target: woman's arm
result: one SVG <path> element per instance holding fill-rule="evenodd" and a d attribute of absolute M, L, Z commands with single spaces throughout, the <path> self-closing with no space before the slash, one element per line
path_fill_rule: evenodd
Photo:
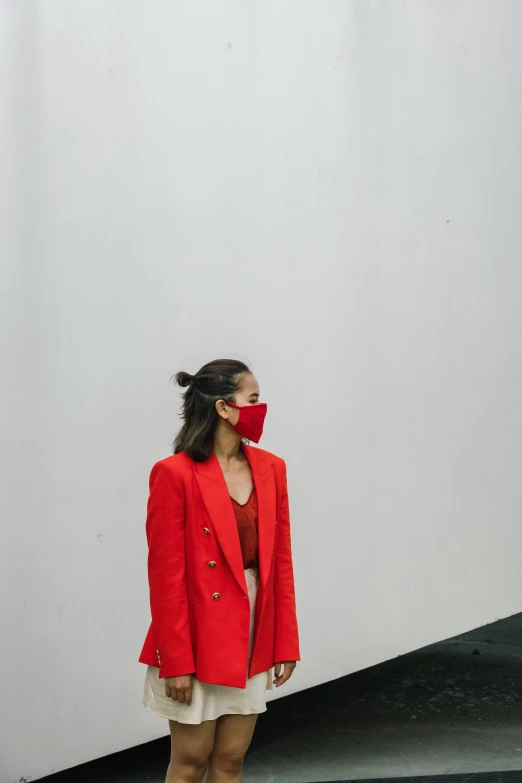
<path fill-rule="evenodd" d="M 152 467 L 149 482 L 150 492 L 147 507 L 146 530 L 148 546 L 148 572 L 151 614 L 160 664 L 159 678 L 164 678 L 193 673 L 195 669 L 192 646 L 185 578 L 185 507 L 184 488 L 181 478 L 161 461 Z"/>
<path fill-rule="evenodd" d="M 286 463 L 281 458 L 280 479 L 281 491 L 276 535 L 275 574 L 275 631 L 274 662 L 299 661 L 300 657 L 293 570 L 291 542 L 290 521 L 286 468 Z"/>

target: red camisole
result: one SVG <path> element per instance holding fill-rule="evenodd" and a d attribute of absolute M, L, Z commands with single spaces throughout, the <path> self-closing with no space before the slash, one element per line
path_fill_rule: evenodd
<path fill-rule="evenodd" d="M 244 569 L 254 567 L 258 567 L 257 542 L 257 499 L 256 492 L 254 487 L 247 502 L 241 505 L 231 496 L 237 523 L 243 558 L 243 565 Z"/>

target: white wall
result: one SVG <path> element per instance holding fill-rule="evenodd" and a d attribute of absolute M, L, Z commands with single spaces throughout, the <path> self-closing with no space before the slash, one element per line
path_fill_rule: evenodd
<path fill-rule="evenodd" d="M 213 357 L 237 357 L 251 361 L 270 409 L 261 446 L 284 456 L 288 463 L 297 595 L 303 659 L 281 697 L 521 610 L 522 319 L 521 308 L 522 104 L 520 96 L 522 6 L 518 0 L 229 0 L 225 3 L 157 0 L 1 0 L 2 310 L 4 424 L 1 600 L 1 780 L 8 783 L 37 777 L 161 736 L 168 727 L 141 707 L 144 667 L 136 661 L 149 621 L 144 524 L 150 466 L 165 455 L 178 426 L 178 395 L 168 378 L 181 367 L 191 372 Z"/>

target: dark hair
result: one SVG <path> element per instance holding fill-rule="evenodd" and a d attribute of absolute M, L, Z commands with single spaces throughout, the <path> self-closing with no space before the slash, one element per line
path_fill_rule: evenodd
<path fill-rule="evenodd" d="M 214 438 L 219 418 L 215 403 L 220 399 L 236 402 L 235 394 L 241 389 L 241 375 L 252 374 L 250 368 L 239 360 L 221 359 L 208 362 L 193 376 L 184 371 L 180 371 L 173 376 L 176 382 L 182 387 L 188 387 L 183 397 L 183 409 L 180 415 L 184 422 L 172 445 L 174 454 L 184 451 L 187 455 L 196 461 L 201 462 L 209 458 L 214 450 Z"/>

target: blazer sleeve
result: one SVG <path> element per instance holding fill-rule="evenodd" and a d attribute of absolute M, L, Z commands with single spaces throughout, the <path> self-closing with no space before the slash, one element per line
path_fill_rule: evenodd
<path fill-rule="evenodd" d="M 280 477 L 281 486 L 276 536 L 275 571 L 275 629 L 274 662 L 295 661 L 300 660 L 299 638 L 295 596 L 291 541 L 289 504 L 288 495 L 286 467 L 285 461 L 281 459 L 282 463 Z"/>
<path fill-rule="evenodd" d="M 146 532 L 148 547 L 148 575 L 151 613 L 155 641 L 160 663 L 158 677 L 162 678 L 194 673 L 195 669 L 191 636 L 185 576 L 185 499 L 182 478 L 160 461 L 151 470 L 149 481 L 149 497 L 147 505 Z"/>

